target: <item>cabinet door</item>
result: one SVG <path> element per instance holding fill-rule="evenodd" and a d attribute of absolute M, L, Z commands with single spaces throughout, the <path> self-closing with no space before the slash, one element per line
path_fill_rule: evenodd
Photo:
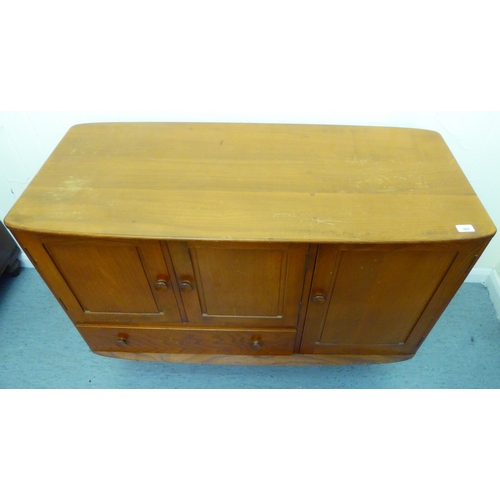
<path fill-rule="evenodd" d="M 42 239 L 40 247 L 31 244 L 29 250 L 33 258 L 39 262 L 42 275 L 54 293 L 64 306 L 74 323 L 103 322 L 156 323 L 161 322 L 176 323 L 182 321 L 170 279 L 170 276 L 159 241 L 119 240 L 113 241 L 90 238 L 59 238 L 49 237 Z"/>
<path fill-rule="evenodd" d="M 298 318 L 304 279 L 304 272 L 308 248 L 308 244 L 241 243 L 209 242 L 171 242 L 167 243 L 171 254 L 188 320 L 192 323 L 226 326 L 296 326 Z"/>
<path fill-rule="evenodd" d="M 457 255 L 457 251 L 423 249 L 404 247 L 388 250 L 369 247 L 356 249 L 339 249 L 332 245 L 323 245 L 319 248 L 308 306 L 301 349 L 301 353 L 339 353 L 388 352 L 402 348 L 411 336 L 413 330 Z"/>

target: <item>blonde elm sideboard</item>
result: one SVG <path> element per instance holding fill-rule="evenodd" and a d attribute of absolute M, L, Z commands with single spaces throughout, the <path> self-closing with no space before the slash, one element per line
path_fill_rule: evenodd
<path fill-rule="evenodd" d="M 6 217 L 5 223 L 94 353 L 127 359 L 201 363 L 253 364 L 293 364 L 366 363 L 399 361 L 412 358 L 497 230 L 439 133 L 405 128 L 303 125 L 196 123 L 103 123 L 78 125 L 70 129 Z"/>

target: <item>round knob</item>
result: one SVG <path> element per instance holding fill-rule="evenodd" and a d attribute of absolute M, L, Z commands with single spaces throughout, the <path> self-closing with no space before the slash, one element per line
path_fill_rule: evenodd
<path fill-rule="evenodd" d="M 193 290 L 193 284 L 188 280 L 184 280 L 179 283 L 179 287 L 181 291 L 185 291 L 184 292 Z"/>
<path fill-rule="evenodd" d="M 325 295 L 321 294 L 317 294 L 312 297 L 312 302 L 315 304 L 322 304 L 326 302 L 326 298 Z"/>
<path fill-rule="evenodd" d="M 157 280 L 154 286 L 156 290 L 167 290 L 169 286 L 169 284 L 167 280 L 163 279 L 158 279 L 160 280 Z"/>
<path fill-rule="evenodd" d="M 116 345 L 120 346 L 118 347 L 123 347 L 127 345 L 127 339 L 125 337 L 121 337 L 121 335 L 116 341 Z"/>
<path fill-rule="evenodd" d="M 251 349 L 257 351 L 262 349 L 262 345 L 261 341 L 255 340 L 257 341 L 253 341 L 251 345 Z"/>

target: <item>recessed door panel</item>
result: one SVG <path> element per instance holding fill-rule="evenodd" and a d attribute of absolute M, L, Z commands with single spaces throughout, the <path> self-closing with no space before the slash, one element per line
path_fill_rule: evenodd
<path fill-rule="evenodd" d="M 274 317 L 278 318 L 283 316 L 283 304 L 286 282 L 287 261 L 288 253 L 284 250 L 257 251 L 252 249 L 229 249 L 197 248 L 191 250 L 201 297 L 202 314 L 208 316 Z"/>
<path fill-rule="evenodd" d="M 181 322 L 180 314 L 159 242 L 103 241 L 95 239 L 75 240 L 49 239 L 44 242 L 44 246 L 56 268 L 78 303 L 80 311 L 71 311 L 78 321 L 95 321 L 136 320 L 172 322 Z"/>
<path fill-rule="evenodd" d="M 159 309 L 151 290 L 140 256 L 139 250 L 136 246 L 123 245 L 89 244 L 83 243 L 79 245 L 51 244 L 46 246 L 58 268 L 80 303 L 84 311 L 92 313 L 159 313 Z"/>

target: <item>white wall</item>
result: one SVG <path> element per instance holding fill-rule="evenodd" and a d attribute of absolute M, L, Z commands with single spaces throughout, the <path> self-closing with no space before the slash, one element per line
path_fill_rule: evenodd
<path fill-rule="evenodd" d="M 500 228 L 500 86 L 497 49 L 500 39 L 493 2 L 477 0 L 473 3 L 431 1 L 407 2 L 381 0 L 377 2 L 293 1 L 174 1 L 130 3 L 88 0 L 81 8 L 70 8 L 68 3 L 49 1 L 30 4 L 12 2 L 1 11 L 5 21 L 1 28 L 0 95 L 0 111 L 0 217 L 4 216 L 68 128 L 75 123 L 119 120 L 208 121 L 345 124 L 402 126 L 433 129 L 442 134 L 495 223 Z M 500 265 L 500 236 L 495 238 L 475 267 L 494 268 Z"/>

